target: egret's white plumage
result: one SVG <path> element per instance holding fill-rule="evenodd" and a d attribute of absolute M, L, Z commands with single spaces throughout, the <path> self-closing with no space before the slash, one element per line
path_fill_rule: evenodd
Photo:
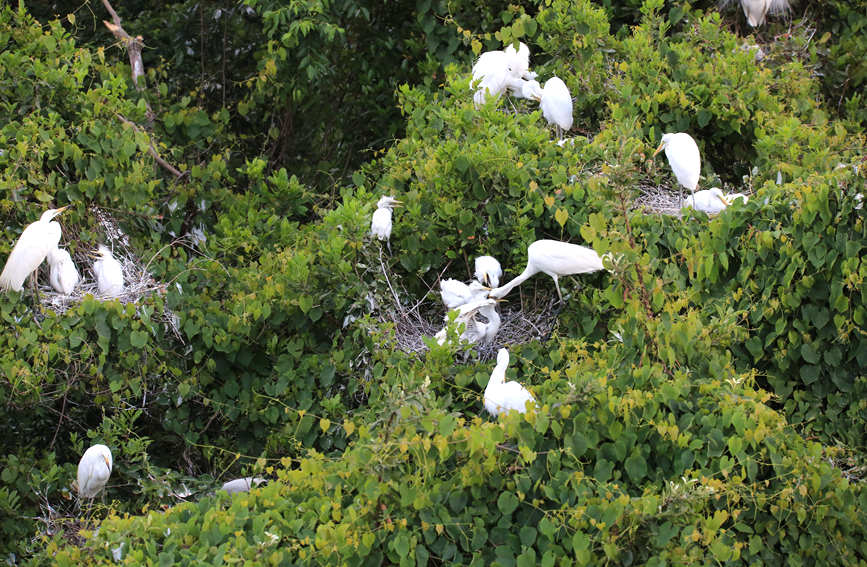
<path fill-rule="evenodd" d="M 61 228 L 58 222 L 51 220 L 62 212 L 68 207 L 64 207 L 56 209 L 49 209 L 42 214 L 39 220 L 28 225 L 22 232 L 11 252 L 0 276 L 0 289 L 22 291 L 25 279 L 39 267 L 50 251 L 58 246 L 61 236 Z"/>
<path fill-rule="evenodd" d="M 532 243 L 527 249 L 528 257 L 527 266 L 522 273 L 507 284 L 491 291 L 489 296 L 493 298 L 501 298 L 508 294 L 512 289 L 538 272 L 545 273 L 553 278 L 558 295 L 562 301 L 558 280 L 559 276 L 593 272 L 603 269 L 601 257 L 593 249 L 574 244 L 551 240 L 539 240 Z"/>
<path fill-rule="evenodd" d="M 520 93 L 512 93 L 517 98 L 531 99 L 537 101 L 541 100 L 543 93 L 542 87 L 537 80 L 528 80 L 522 82 Z"/>
<path fill-rule="evenodd" d="M 729 204 L 722 191 L 718 188 L 712 188 L 707 190 L 697 191 L 691 196 L 686 197 L 683 201 L 683 207 L 690 208 L 710 214 L 717 214 L 726 208 Z"/>
<path fill-rule="evenodd" d="M 477 281 L 491 288 L 495 288 L 499 286 L 499 281 L 503 274 L 501 265 L 493 256 L 481 256 L 476 258 L 475 263 L 475 277 Z"/>
<path fill-rule="evenodd" d="M 474 280 L 468 285 L 454 279 L 447 279 L 440 282 L 441 295 L 443 302 L 447 309 L 454 309 L 468 303 L 483 299 L 491 289 Z"/>
<path fill-rule="evenodd" d="M 488 323 L 475 322 L 479 330 L 481 342 L 486 343 L 491 343 L 499 330 L 501 323 L 501 318 L 497 310 L 496 303 L 487 303 L 478 309 L 478 313 L 487 319 Z"/>
<path fill-rule="evenodd" d="M 741 193 L 729 193 L 724 195 L 724 199 L 731 205 L 735 200 L 741 200 L 743 204 L 747 203 L 749 199 L 745 194 Z"/>
<path fill-rule="evenodd" d="M 549 124 L 554 125 L 565 132 L 572 128 L 573 120 L 573 109 L 571 96 L 568 88 L 562 80 L 557 77 L 553 77 L 545 83 L 540 101 L 540 107 L 545 118 Z M 562 136 L 558 131 L 558 138 Z"/>
<path fill-rule="evenodd" d="M 93 262 L 93 270 L 97 280 L 98 291 L 101 295 L 108 296 L 117 296 L 124 292 L 124 282 L 122 266 L 112 255 L 110 250 L 105 245 L 98 245 L 96 256 L 99 258 Z"/>
<path fill-rule="evenodd" d="M 461 333 L 460 338 L 471 343 L 478 342 L 485 339 L 486 333 L 486 325 L 476 320 L 476 316 L 480 311 L 488 306 L 497 304 L 495 300 L 487 298 L 483 298 L 457 307 L 458 314 L 455 320 L 456 325 L 464 324 L 464 329 Z M 435 335 L 438 344 L 444 344 L 447 339 L 447 327 L 444 328 Z M 448 320 L 448 313 L 445 319 Z"/>
<path fill-rule="evenodd" d="M 519 77 L 529 79 L 535 79 L 536 74 L 529 71 L 530 51 L 527 45 L 519 41 L 519 47 L 517 51 L 511 43 L 503 50 L 506 56 L 513 66 L 513 72 Z"/>
<path fill-rule="evenodd" d="M 765 21 L 767 14 L 778 14 L 790 11 L 790 4 L 789 0 L 740 0 L 741 7 L 749 25 L 754 28 L 762 25 Z M 732 3 L 733 0 L 724 0 L 720 3 L 723 5 Z"/>
<path fill-rule="evenodd" d="M 377 208 L 372 217 L 371 226 L 371 234 L 375 236 L 380 240 L 389 240 L 392 229 L 392 209 L 401 205 L 402 203 L 391 196 L 382 196 L 377 203 Z"/>
<path fill-rule="evenodd" d="M 81 278 L 70 255 L 66 250 L 57 247 L 48 252 L 47 258 L 50 268 L 50 274 L 49 278 L 52 288 L 59 293 L 70 295 Z"/>
<path fill-rule="evenodd" d="M 526 412 L 528 403 L 534 405 L 536 401 L 530 392 L 518 382 L 513 381 L 505 382 L 505 376 L 509 361 L 509 352 L 505 347 L 498 350 L 497 363 L 493 370 L 485 390 L 483 400 L 485 409 L 492 415 L 497 416 L 510 411 Z"/>
<path fill-rule="evenodd" d="M 83 455 L 78 465 L 77 476 L 78 497 L 92 499 L 103 489 L 109 478 L 112 468 L 112 454 L 108 447 L 102 444 L 96 444 L 87 449 Z"/>
<path fill-rule="evenodd" d="M 699 180 L 701 168 L 701 161 L 699 149 L 695 141 L 688 133 L 667 133 L 663 135 L 659 146 L 653 154 L 655 156 L 664 149 L 666 156 L 679 184 L 694 193 Z"/>
<path fill-rule="evenodd" d="M 230 494 L 245 492 L 249 492 L 253 488 L 266 481 L 265 479 L 256 477 L 246 477 L 225 482 L 220 488 Z"/>
<path fill-rule="evenodd" d="M 482 53 L 472 68 L 471 88 L 475 89 L 474 102 L 477 107 L 483 104 L 488 96 L 500 97 L 507 89 L 516 94 L 521 93 L 524 82 L 523 78 L 534 79 L 536 74 L 529 72 L 529 48 L 521 42 L 517 51 L 510 45 L 503 51 L 496 50 Z"/>

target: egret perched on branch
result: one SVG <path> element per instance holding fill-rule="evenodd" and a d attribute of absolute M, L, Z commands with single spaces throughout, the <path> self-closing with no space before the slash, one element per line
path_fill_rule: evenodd
<path fill-rule="evenodd" d="M 485 298 L 491 289 L 474 280 L 468 285 L 454 279 L 447 279 L 440 282 L 441 295 L 443 302 L 447 309 L 455 309 L 465 304 Z"/>
<path fill-rule="evenodd" d="M 789 0 L 740 0 L 741 7 L 750 26 L 754 28 L 760 26 L 764 23 L 767 14 L 778 14 L 790 11 L 790 5 Z M 722 6 L 733 3 L 734 0 L 722 0 L 720 3 Z"/>
<path fill-rule="evenodd" d="M 83 455 L 78 465 L 77 476 L 77 490 L 80 498 L 93 499 L 105 486 L 109 478 L 112 468 L 112 454 L 108 447 L 102 444 L 96 444 L 87 449 Z"/>
<path fill-rule="evenodd" d="M 475 263 L 475 277 L 477 281 L 491 288 L 498 287 L 500 279 L 503 273 L 500 263 L 493 256 L 481 256 L 476 258 Z"/>
<path fill-rule="evenodd" d="M 539 240 L 531 243 L 527 250 L 528 258 L 527 265 L 523 272 L 507 284 L 491 291 L 489 297 L 500 298 L 506 295 L 515 287 L 532 276 L 539 272 L 545 273 L 553 278 L 561 302 L 562 296 L 557 279 L 561 276 L 599 271 L 603 268 L 602 259 L 593 249 L 578 245 L 554 240 Z"/>
<path fill-rule="evenodd" d="M 70 255 L 66 250 L 57 247 L 48 252 L 47 259 L 50 267 L 49 278 L 52 287 L 56 292 L 70 295 L 79 281 L 80 276 Z"/>
<path fill-rule="evenodd" d="M 562 80 L 557 77 L 553 77 L 545 83 L 539 100 L 543 115 L 550 125 L 554 125 L 557 129 L 557 138 L 561 138 L 563 133 L 571 129 L 573 122 L 573 108 L 571 96 L 568 88 Z"/>
<path fill-rule="evenodd" d="M 695 141 L 688 133 L 667 133 L 662 136 L 661 143 L 654 153 L 654 157 L 664 149 L 666 156 L 679 184 L 688 189 L 694 194 L 698 183 L 701 169 L 701 161 L 699 149 Z M 679 198 L 683 201 L 682 190 Z"/>
<path fill-rule="evenodd" d="M 377 237 L 380 241 L 385 240 L 390 249 L 390 236 L 392 229 L 392 209 L 396 207 L 402 206 L 402 202 L 391 196 L 383 196 L 378 201 L 376 210 L 373 214 L 371 224 L 371 234 Z"/>
<path fill-rule="evenodd" d="M 523 78 L 534 79 L 536 74 L 529 72 L 529 48 L 521 42 L 517 51 L 510 45 L 503 51 L 496 50 L 483 53 L 473 66 L 472 73 L 471 88 L 476 89 L 474 96 L 474 101 L 477 107 L 485 103 L 487 95 L 498 97 L 507 90 L 517 93 L 522 92 Z"/>
<path fill-rule="evenodd" d="M 517 382 L 513 381 L 505 382 L 506 371 L 509 364 L 509 351 L 505 348 L 501 348 L 498 352 L 496 365 L 492 372 L 484 393 L 483 400 L 485 409 L 495 417 L 513 410 L 522 413 L 526 413 L 528 403 L 532 405 L 536 404 L 534 397 L 527 389 Z"/>
<path fill-rule="evenodd" d="M 39 220 L 28 225 L 21 234 L 12 250 L 0 275 L 0 289 L 21 291 L 25 280 L 30 274 L 35 272 L 51 250 L 57 248 L 61 237 L 61 228 L 58 222 L 51 220 L 68 208 L 66 206 L 56 209 L 49 209 L 42 214 Z"/>
<path fill-rule="evenodd" d="M 97 280 L 98 290 L 101 295 L 108 296 L 117 296 L 124 292 L 124 281 L 122 267 L 120 263 L 112 255 L 110 250 L 105 245 L 99 245 L 95 254 L 92 255 L 97 258 L 93 264 L 93 270 Z"/>

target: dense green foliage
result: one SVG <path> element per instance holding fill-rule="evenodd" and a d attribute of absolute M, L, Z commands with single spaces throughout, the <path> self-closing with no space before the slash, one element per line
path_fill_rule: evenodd
<path fill-rule="evenodd" d="M 0 314 L 9 331 L 0 336 L 0 394 L 6 401 L 0 426 L 0 551 L 11 564 L 208 564 L 240 559 L 253 564 L 698 564 L 867 563 L 867 492 L 863 484 L 867 438 L 867 268 L 862 261 L 867 235 L 859 193 L 865 193 L 864 1 L 811 3 L 788 24 L 777 19 L 748 39 L 739 10 L 718 13 L 714 2 L 548 0 L 524 7 L 471 2 L 248 1 L 244 4 L 184 2 L 118 6 L 128 32 L 145 36 L 145 76 L 139 89 L 131 83 L 127 57 L 100 28 L 102 5 L 50 18 L 41 5 L 0 8 L 0 209 L 7 236 L 0 244 L 4 259 L 21 230 L 51 204 L 72 206 L 62 218 L 65 244 L 82 267 L 86 251 L 105 238 L 93 207 L 112 213 L 162 288 L 131 303 L 86 298 L 61 314 L 38 310 L 28 291 L 0 295 Z M 608 272 L 560 280 L 568 299 L 549 338 L 513 346 L 509 377 L 529 386 L 541 403 L 537 411 L 493 420 L 483 412 L 480 398 L 493 364 L 436 344 L 419 356 L 398 349 L 392 312 L 416 305 L 442 277 L 469 278 L 473 256 L 493 253 L 511 278 L 523 269 L 527 244 L 541 237 L 568 240 L 613 254 Z M 475 110 L 468 86 L 472 54 L 515 40 L 528 42 L 539 77 L 561 76 L 574 96 L 576 138 L 557 146 L 534 102 L 494 100 Z M 671 184 L 669 166 L 649 155 L 666 131 L 689 131 L 701 144 L 705 187 L 721 183 L 753 194 L 716 217 L 651 215 L 634 205 L 642 186 Z M 96 441 L 111 446 L 115 464 L 103 504 L 87 519 L 77 510 L 71 482 L 80 453 Z M 374 202 L 384 193 L 401 197 L 388 256 L 367 234 Z M 509 298 L 530 311 L 554 292 L 550 278 L 537 276 Z M 241 496 L 213 492 L 222 481 L 244 474 L 266 476 L 270 484 Z M 179 177 L 155 162 L 154 152 L 182 172 Z M 185 236 L 200 226 L 205 242 Z"/>

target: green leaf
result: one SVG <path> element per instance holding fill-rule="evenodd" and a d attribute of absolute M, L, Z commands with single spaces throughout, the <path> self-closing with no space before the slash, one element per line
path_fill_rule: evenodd
<path fill-rule="evenodd" d="M 498 498 L 497 503 L 498 508 L 503 515 L 506 516 L 510 515 L 517 507 L 519 503 L 517 496 L 511 492 L 502 492 Z"/>
<path fill-rule="evenodd" d="M 130 342 L 134 348 L 140 348 L 144 347 L 147 343 L 148 339 L 148 334 L 143 331 L 132 331 L 130 334 Z"/>
<path fill-rule="evenodd" d="M 647 470 L 647 464 L 639 450 L 635 450 L 625 461 L 624 466 L 631 480 L 636 484 L 646 476 Z"/>
<path fill-rule="evenodd" d="M 819 355 L 810 343 L 804 343 L 801 347 L 800 352 L 805 361 L 811 364 L 817 364 L 819 361 Z"/>

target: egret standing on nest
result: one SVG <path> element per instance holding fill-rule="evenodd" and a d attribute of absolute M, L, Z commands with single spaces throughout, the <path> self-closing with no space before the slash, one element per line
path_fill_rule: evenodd
<path fill-rule="evenodd" d="M 534 397 L 527 389 L 517 382 L 513 381 L 505 382 L 505 376 L 509 361 L 509 351 L 505 348 L 501 348 L 498 352 L 496 365 L 493 370 L 483 396 L 484 407 L 491 415 L 496 416 L 513 410 L 522 413 L 526 413 L 528 404 L 536 405 Z"/>
<path fill-rule="evenodd" d="M 701 161 L 699 149 L 695 141 L 688 133 L 667 133 L 662 136 L 661 143 L 654 153 L 654 158 L 663 148 L 670 165 L 680 185 L 690 190 L 694 195 L 698 183 L 701 169 Z M 683 203 L 683 193 L 681 189 L 679 202 Z"/>
<path fill-rule="evenodd" d="M 123 293 L 124 287 L 124 281 L 122 267 L 120 263 L 112 255 L 110 250 L 105 245 L 99 245 L 94 257 L 99 258 L 93 262 L 93 270 L 96 276 L 98 286 L 98 290 L 101 295 L 115 297 Z"/>
<path fill-rule="evenodd" d="M 493 256 L 481 256 L 476 258 L 475 263 L 475 277 L 477 281 L 491 288 L 495 288 L 499 286 L 499 281 L 503 274 L 501 265 Z"/>
<path fill-rule="evenodd" d="M 385 240 L 389 249 L 389 253 L 391 253 L 390 246 L 390 236 L 392 229 L 392 209 L 401 206 L 402 202 L 391 196 L 382 196 L 377 203 L 377 208 L 372 217 L 371 226 L 371 234 L 377 237 L 380 241 Z"/>
<path fill-rule="evenodd" d="M 80 499 L 93 499 L 106 485 L 112 470 L 112 454 L 108 447 L 102 444 L 96 444 L 87 449 L 83 455 L 78 465 L 77 476 L 77 489 Z"/>
<path fill-rule="evenodd" d="M 49 278 L 51 286 L 56 292 L 68 295 L 72 293 L 80 278 L 80 276 L 70 255 L 66 250 L 56 247 L 49 252 L 47 258 L 50 267 Z"/>
<path fill-rule="evenodd" d="M 35 272 L 51 250 L 57 248 L 61 237 L 61 228 L 58 222 L 51 220 L 68 208 L 62 207 L 57 209 L 49 209 L 42 214 L 39 220 L 28 225 L 21 234 L 12 250 L 0 275 L 0 289 L 21 291 L 25 280 L 30 274 Z"/>
<path fill-rule="evenodd" d="M 558 282 L 560 276 L 594 272 L 603 269 L 602 259 L 593 249 L 574 244 L 551 240 L 539 240 L 532 243 L 527 250 L 528 259 L 526 268 L 522 273 L 507 284 L 491 291 L 489 297 L 500 298 L 506 295 L 515 287 L 539 272 L 545 273 L 553 278 L 561 303 L 563 299 Z"/>

